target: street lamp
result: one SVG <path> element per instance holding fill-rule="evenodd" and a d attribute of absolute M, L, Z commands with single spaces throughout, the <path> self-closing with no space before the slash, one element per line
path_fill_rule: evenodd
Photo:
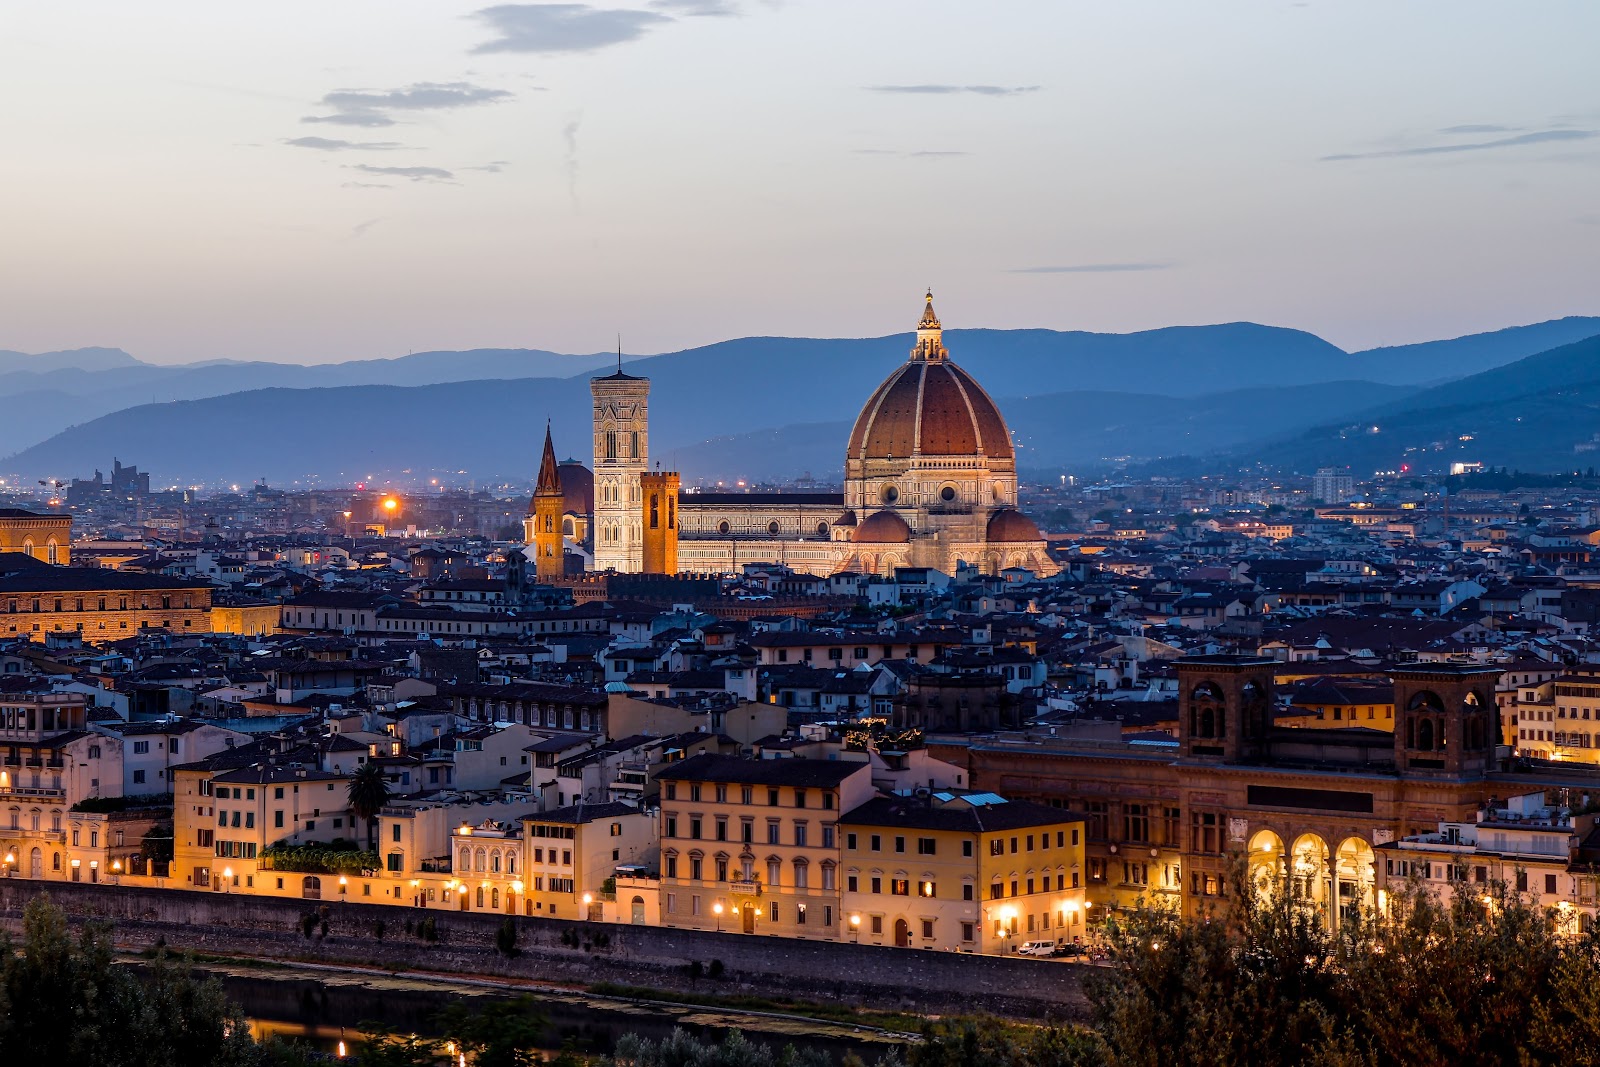
<path fill-rule="evenodd" d="M 225 867 L 223 873 L 223 885 L 225 893 L 231 892 L 231 884 L 233 873 L 231 867 Z"/>
<path fill-rule="evenodd" d="M 859 942 L 859 930 L 861 922 L 861 917 L 859 913 L 851 915 L 849 920 L 853 941 Z"/>
<path fill-rule="evenodd" d="M 724 909 L 721 902 L 716 902 L 713 906 L 713 911 L 716 917 L 716 929 L 720 934 L 720 922 Z"/>
<path fill-rule="evenodd" d="M 591 893 L 585 892 L 582 896 L 582 902 L 584 906 L 584 916 L 586 921 L 593 917 L 590 908 L 593 898 Z"/>
<path fill-rule="evenodd" d="M 3 863 L 4 867 L 3 873 L 7 877 L 13 877 L 16 862 L 14 853 L 8 851 L 4 857 Z"/>

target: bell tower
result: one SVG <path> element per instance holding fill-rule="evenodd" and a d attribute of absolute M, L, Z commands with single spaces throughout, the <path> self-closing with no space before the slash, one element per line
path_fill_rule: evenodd
<path fill-rule="evenodd" d="M 527 540 L 535 549 L 535 573 L 539 583 L 550 583 L 565 574 L 565 551 L 562 529 L 562 515 L 564 500 L 551 433 L 548 424 L 540 467 L 532 503 Z"/>
<path fill-rule="evenodd" d="M 1179 684 L 1179 729 L 1180 751 L 1185 758 L 1210 758 L 1230 762 L 1252 762 L 1266 755 L 1268 731 L 1271 725 L 1276 661 L 1269 658 L 1241 655 L 1189 656 L 1176 661 Z"/>
<path fill-rule="evenodd" d="M 594 454 L 594 568 L 635 574 L 643 569 L 643 493 L 639 478 L 648 472 L 648 403 L 650 384 L 648 379 L 629 375 L 622 371 L 620 346 L 616 373 L 592 378 Z"/>
<path fill-rule="evenodd" d="M 1396 768 L 1404 776 L 1464 778 L 1480 777 L 1493 769 L 1494 751 L 1500 739 L 1499 714 L 1494 691 L 1502 671 L 1495 667 L 1477 664 L 1415 663 L 1394 668 L 1389 672 L 1394 684 L 1394 740 Z"/>

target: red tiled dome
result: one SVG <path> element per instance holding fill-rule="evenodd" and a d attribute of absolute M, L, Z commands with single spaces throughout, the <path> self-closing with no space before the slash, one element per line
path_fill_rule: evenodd
<path fill-rule="evenodd" d="M 899 515 L 892 511 L 882 510 L 871 515 L 857 527 L 853 539 L 855 543 L 900 544 L 907 543 L 911 536 L 911 528 Z"/>
<path fill-rule="evenodd" d="M 854 425 L 847 450 L 847 460 L 903 460 L 915 455 L 1015 459 L 1007 427 L 995 403 L 969 374 L 950 360 L 942 342 L 942 328 L 933 312 L 931 295 L 918 331 L 918 342 L 908 362 L 895 370 L 870 397 Z"/>
<path fill-rule="evenodd" d="M 1019 512 L 1009 509 L 1003 509 L 994 513 L 990 519 L 986 531 L 986 540 L 990 542 L 1014 542 L 1037 541 L 1042 539 L 1042 535 L 1034 522 Z"/>

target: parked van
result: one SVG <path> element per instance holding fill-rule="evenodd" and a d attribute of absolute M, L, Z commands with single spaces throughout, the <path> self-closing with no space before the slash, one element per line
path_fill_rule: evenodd
<path fill-rule="evenodd" d="M 1018 949 L 1018 954 L 1033 956 L 1050 956 L 1055 952 L 1056 942 L 1052 940 L 1038 940 L 1023 943 Z"/>

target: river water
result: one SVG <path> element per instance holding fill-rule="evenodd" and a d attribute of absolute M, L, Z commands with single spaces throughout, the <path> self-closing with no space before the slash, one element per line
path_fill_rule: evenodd
<path fill-rule="evenodd" d="M 655 1040 L 681 1027 L 706 1040 L 720 1040 L 730 1028 L 741 1029 L 747 1037 L 778 1047 L 788 1044 L 827 1051 L 836 1061 L 852 1051 L 870 1065 L 904 1039 L 873 1030 L 828 1022 L 733 1012 L 724 1009 L 627 1001 L 562 990 L 503 990 L 395 975 L 311 971 L 292 967 L 255 968 L 206 962 L 195 970 L 219 978 L 229 997 L 244 1008 L 258 1036 L 277 1034 L 306 1040 L 324 1051 L 334 1052 L 342 1039 L 352 1051 L 364 1022 L 380 1023 L 395 1032 L 439 1036 L 433 1019 L 446 1004 L 462 1001 L 485 1003 L 528 995 L 548 1021 L 541 1046 L 552 1052 L 570 1041 L 580 1051 L 596 1054 L 609 1053 L 618 1038 L 630 1031 Z"/>

